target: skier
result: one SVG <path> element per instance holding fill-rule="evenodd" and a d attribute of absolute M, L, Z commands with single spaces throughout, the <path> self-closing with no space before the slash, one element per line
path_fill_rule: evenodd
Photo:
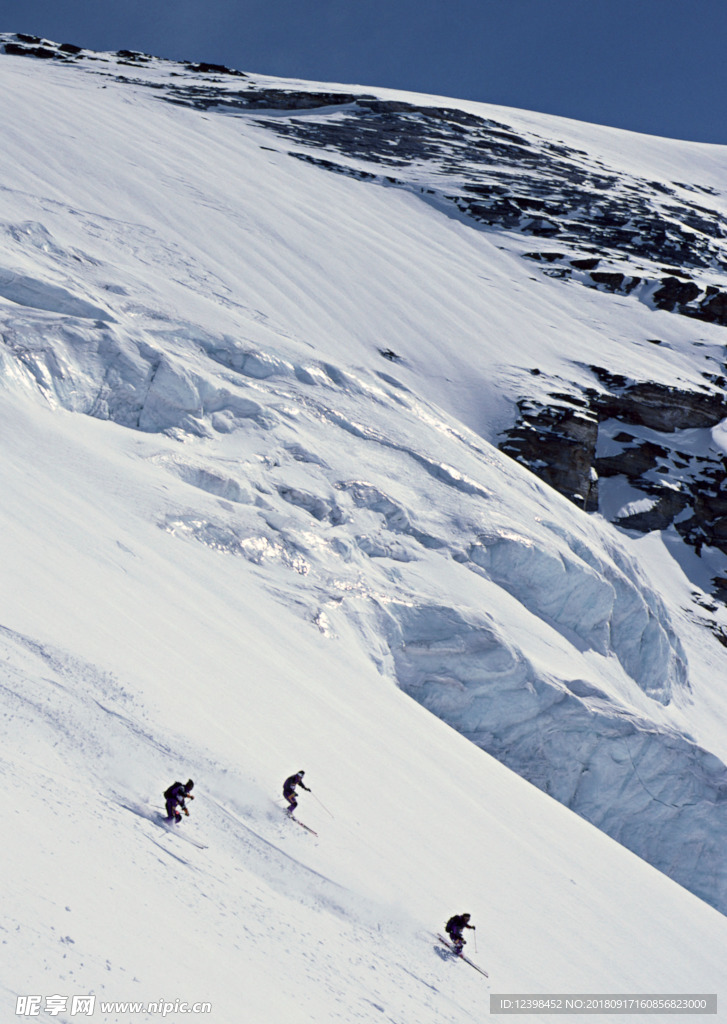
<path fill-rule="evenodd" d="M 166 801 L 167 820 L 173 820 L 178 823 L 182 820 L 178 808 L 179 806 L 187 817 L 189 813 L 185 803 L 186 798 L 193 801 L 194 797 L 191 792 L 194 785 L 193 780 L 189 779 L 185 785 L 179 782 L 174 783 L 163 793 Z"/>
<path fill-rule="evenodd" d="M 465 928 L 475 930 L 475 926 L 470 925 L 469 922 L 471 916 L 468 912 L 460 915 L 455 915 L 448 920 L 445 929 L 451 940 L 457 954 L 460 955 L 465 943 L 462 933 Z"/>
<path fill-rule="evenodd" d="M 303 779 L 305 772 L 302 770 L 286 779 L 283 785 L 283 794 L 289 805 L 286 813 L 292 815 L 297 805 L 297 801 L 296 786 L 300 785 L 301 788 L 308 792 L 312 791 L 304 784 Z"/>

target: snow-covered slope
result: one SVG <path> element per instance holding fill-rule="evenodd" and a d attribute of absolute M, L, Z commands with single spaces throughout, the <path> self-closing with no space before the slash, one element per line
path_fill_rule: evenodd
<path fill-rule="evenodd" d="M 481 1020 L 490 991 L 717 991 L 724 948 L 727 898 L 724 656 L 666 533 L 631 538 L 559 494 L 493 444 L 516 417 L 524 380 L 545 403 L 546 379 L 593 387 L 592 366 L 628 366 L 633 377 L 720 394 L 703 374 L 703 355 L 716 363 L 724 327 L 694 318 L 540 272 L 524 255 L 522 231 L 482 222 L 446 195 L 471 154 L 398 153 L 396 178 L 371 169 L 373 150 L 333 155 L 316 121 L 340 118 L 352 91 L 317 87 L 125 56 L 85 54 L 74 66 L 5 53 L 0 161 L 0 347 L 3 601 L 0 622 L 6 705 L 3 760 L 14 819 L 7 845 L 15 902 L 7 916 L 8 1008 L 21 993 L 96 993 L 105 1000 L 211 1000 L 214 1020 Z M 466 120 L 494 119 L 647 178 L 689 179 L 695 159 L 719 206 L 727 181 L 719 152 L 446 100 Z M 430 933 L 459 910 L 472 911 L 490 981 L 436 956 Z M 153 819 L 165 786 L 192 774 L 198 797 L 179 837 L 166 835 Z M 303 766 L 314 792 L 301 811 L 317 839 L 281 819 L 280 781 Z M 357 90 L 405 113 L 443 101 Z M 544 794 L 549 793 L 661 869 L 660 873 Z M 375 146 L 404 147 L 401 124 Z"/>

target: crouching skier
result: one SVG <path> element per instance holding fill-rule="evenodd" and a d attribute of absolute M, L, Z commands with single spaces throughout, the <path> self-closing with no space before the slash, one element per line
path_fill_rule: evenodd
<path fill-rule="evenodd" d="M 187 817 L 189 812 L 184 801 L 195 799 L 191 792 L 194 785 L 193 780 L 189 779 L 185 785 L 179 782 L 173 783 L 164 793 L 164 797 L 166 801 L 167 820 L 179 823 L 182 819 L 178 808 L 180 808 Z"/>
<path fill-rule="evenodd" d="M 465 928 L 475 930 L 475 926 L 470 925 L 469 922 L 471 916 L 468 912 L 460 915 L 455 915 L 448 920 L 445 929 L 451 940 L 457 954 L 461 955 L 463 947 L 465 943 L 462 933 Z"/>
<path fill-rule="evenodd" d="M 303 778 L 305 772 L 302 770 L 286 779 L 283 785 L 283 794 L 289 805 L 286 813 L 292 815 L 297 805 L 297 799 L 296 788 L 298 785 L 307 792 L 312 792 L 304 783 Z"/>

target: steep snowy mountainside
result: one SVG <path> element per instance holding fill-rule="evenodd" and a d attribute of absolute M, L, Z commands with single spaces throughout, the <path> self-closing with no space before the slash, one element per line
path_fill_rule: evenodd
<path fill-rule="evenodd" d="M 588 207 L 579 228 L 568 203 L 586 203 L 603 156 L 589 157 L 589 127 L 560 147 L 558 120 L 527 129 L 528 115 L 425 98 L 286 82 L 127 55 L 80 54 L 29 61 L 7 37 L 0 70 L 13 103 L 4 114 L 0 174 L 1 383 L 12 415 L 60 435 L 58 460 L 84 464 L 74 438 L 87 437 L 91 493 L 108 496 L 97 514 L 60 475 L 44 510 L 40 483 L 7 511 L 6 560 L 12 595 L 0 621 L 19 650 L 53 648 L 127 684 L 159 716 L 135 778 L 138 792 L 163 773 L 180 736 L 187 760 L 206 765 L 217 791 L 233 763 L 246 798 L 232 807 L 261 816 L 263 781 L 254 792 L 242 780 L 262 772 L 277 780 L 291 749 L 337 778 L 329 760 L 368 770 L 382 742 L 392 748 L 413 722 L 407 750 L 390 752 L 375 769 L 379 779 L 400 773 L 390 812 L 433 770 L 438 815 L 452 793 L 441 781 L 449 757 L 463 758 L 448 835 L 469 831 L 482 845 L 492 822 L 473 815 L 470 769 L 483 756 L 411 704 L 399 688 L 482 748 L 720 910 L 726 908 L 727 730 L 722 649 L 714 635 L 727 625 L 724 609 L 709 602 L 704 564 L 717 576 L 725 554 L 707 542 L 698 560 L 665 524 L 663 535 L 637 539 L 582 509 L 588 494 L 559 494 L 547 476 L 556 461 L 539 406 L 590 429 L 580 472 L 590 480 L 589 443 L 607 460 L 619 417 L 658 411 L 637 435 L 672 433 L 700 460 L 721 443 L 723 326 L 708 321 L 699 297 L 683 310 L 660 308 L 651 284 L 616 293 L 561 261 L 523 258 L 555 240 L 500 190 L 487 195 L 488 216 L 461 201 L 467 182 L 546 189 L 549 168 L 579 167 L 586 180 L 546 212 L 572 258 L 582 258 Z M 663 273 L 653 232 L 677 200 L 649 184 L 679 168 L 678 203 L 689 203 L 688 167 L 707 150 L 612 133 L 625 146 L 623 185 L 608 216 L 619 219 L 628 192 L 638 191 L 645 251 L 621 228 L 598 235 L 609 260 L 642 260 L 644 281 Z M 689 272 L 706 287 L 721 274 L 719 231 L 703 239 Z M 515 451 L 544 481 L 494 443 L 527 427 L 523 412 L 533 413 L 534 456 Z M 17 463 L 10 445 L 5 479 L 53 473 L 37 447 Z M 663 417 L 683 397 L 708 418 L 686 428 Z M 721 929 L 688 899 L 677 931 Z M 643 499 L 621 461 L 612 476 L 626 507 Z M 119 746 L 103 761 L 118 793 L 129 767 Z M 367 824 L 377 837 L 403 833 L 377 824 L 374 797 L 368 796 Z M 425 860 L 441 848 L 414 830 Z M 721 196 L 699 192 L 719 223 Z M 467 899 L 469 881 L 442 901 Z M 52 534 L 74 540 L 53 554 Z M 625 931 L 637 934 L 640 900 Z M 355 757 L 338 737 L 356 734 Z M 105 716 L 82 728 L 95 737 Z M 528 130 L 527 143 L 500 137 Z M 397 860 L 390 891 L 402 887 Z M 134 529 L 118 531 L 132 508 Z M 662 879 L 651 892 L 677 891 Z"/>
<path fill-rule="evenodd" d="M 310 596 L 284 561 L 250 559 L 182 540 L 156 524 L 191 503 L 189 483 L 158 468 L 180 454 L 177 439 L 39 405 L 5 393 L 0 409 L 0 433 L 14 442 L 0 446 L 3 493 L 0 554 L 10 587 L 2 591 L 2 770 L 7 801 L 4 858 L 8 878 L 3 931 L 5 974 L 0 1004 L 10 1020 L 23 993 L 96 994 L 95 1020 L 153 1022 L 160 1012 L 103 1012 L 101 1002 L 209 1001 L 213 1023 L 272 1017 L 294 1022 L 432 1020 L 458 1024 L 481 1021 L 491 992 L 716 992 L 722 975 L 727 919 L 484 754 L 405 696 L 374 664 L 354 621 L 344 608 L 329 607 L 315 629 L 309 620 Z M 477 927 L 477 960 L 489 971 L 489 981 L 436 953 L 433 934 L 453 910 L 470 910 Z M 195 777 L 196 799 L 179 835 L 168 835 L 157 823 L 162 789 L 176 776 Z M 300 816 L 320 833 L 317 840 L 282 818 L 279 780 L 305 765 L 312 794 L 301 794 Z M 193 498 L 200 517 L 219 514 L 219 498 L 200 491 Z M 42 1014 L 42 1021 L 78 1019 Z"/>
<path fill-rule="evenodd" d="M 382 338 L 380 350 L 416 370 L 424 361 L 437 385 L 429 396 L 526 465 L 570 499 L 632 531 L 669 530 L 686 543 L 680 561 L 697 586 L 722 597 L 726 588 L 727 519 L 719 491 L 725 476 L 725 446 L 714 430 L 725 416 L 722 330 L 727 323 L 725 264 L 727 197 L 724 148 L 662 140 L 503 108 L 358 88 L 272 80 L 208 64 L 160 62 L 140 53 L 97 54 L 31 37 L 5 37 L 6 52 L 61 60 L 95 76 L 155 91 L 155 98 L 215 115 L 229 115 L 266 130 L 265 147 L 379 188 L 402 190 L 473 229 L 485 227 L 501 258 L 477 277 L 480 309 L 472 309 L 472 288 L 462 288 L 462 270 L 449 256 L 437 263 L 447 289 L 447 334 L 467 356 L 459 367 L 447 345 L 448 367 L 441 365 L 441 339 L 419 325 L 415 333 L 400 309 L 381 308 L 379 291 L 359 286 L 369 328 Z M 569 320 L 575 303 L 580 331 L 568 334 L 549 314 L 554 299 Z M 391 272 L 398 272 L 406 296 L 411 275 L 390 249 L 385 256 Z M 476 395 L 467 388 L 478 353 L 485 357 Z M 619 299 L 587 301 L 573 292 L 584 286 Z M 480 241 L 460 246 L 462 260 L 480 260 Z M 653 315 L 657 309 L 697 322 L 684 323 Z M 533 281 L 561 283 L 557 290 L 530 288 Z M 426 296 L 438 315 L 442 304 L 436 291 Z M 485 313 L 488 331 L 474 330 Z M 519 310 L 513 339 L 512 304 Z M 703 559 L 694 569 L 691 548 Z M 502 408 L 506 395 L 518 409 Z M 311 329 L 297 315 L 296 329 Z M 428 382 L 418 374 L 417 391 Z M 518 355 L 501 358 L 512 346 Z M 504 289 L 511 304 L 498 299 Z"/>

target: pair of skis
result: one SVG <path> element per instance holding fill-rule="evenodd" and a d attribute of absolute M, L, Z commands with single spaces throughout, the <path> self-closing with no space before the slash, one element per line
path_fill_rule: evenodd
<path fill-rule="evenodd" d="M 485 977 L 489 978 L 488 972 L 472 961 L 462 953 L 457 951 L 452 943 L 441 935 L 437 933 L 436 938 L 442 943 L 456 956 L 468 964 Z"/>
<path fill-rule="evenodd" d="M 168 819 L 166 815 L 158 810 L 157 806 L 151 803 L 147 804 L 127 803 L 116 801 L 119 806 L 154 824 L 175 835 L 199 849 L 207 849 L 208 847 L 196 839 L 179 831 L 179 825 Z"/>
<path fill-rule="evenodd" d="M 176 823 L 172 820 L 168 819 L 166 815 L 160 814 L 159 816 L 161 827 L 183 840 L 200 849 L 208 849 L 208 846 L 202 843 L 198 840 L 182 832 L 178 831 L 180 823 Z"/>
<path fill-rule="evenodd" d="M 286 812 L 287 817 L 316 837 L 318 836 L 318 833 L 301 821 L 292 815 Z"/>

